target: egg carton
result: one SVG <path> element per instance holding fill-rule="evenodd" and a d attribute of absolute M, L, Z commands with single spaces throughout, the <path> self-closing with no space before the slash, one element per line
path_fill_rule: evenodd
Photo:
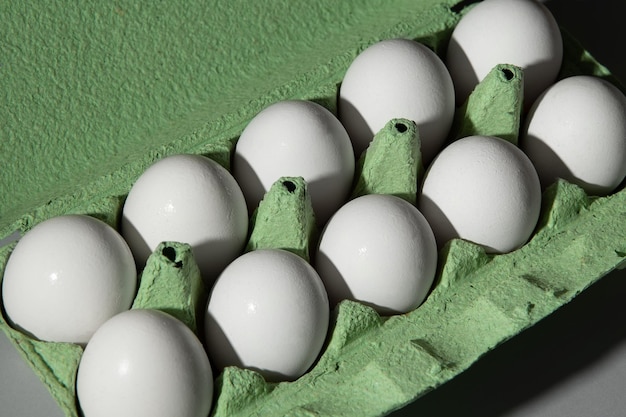
<path fill-rule="evenodd" d="M 119 116 L 125 124 L 118 134 L 140 133 L 126 142 L 115 142 L 113 151 L 101 147 L 98 136 L 86 134 L 88 144 L 51 137 L 49 148 L 40 155 L 29 141 L 8 140 L 22 157 L 15 160 L 15 175 L 20 175 L 24 163 L 67 169 L 76 179 L 30 177 L 18 178 L 15 186 L 19 196 L 15 204 L 3 204 L 0 235 L 27 231 L 40 222 L 57 215 L 74 213 L 89 214 L 118 228 L 123 201 L 134 181 L 152 162 L 176 153 L 205 154 L 228 168 L 235 142 L 250 118 L 275 101 L 294 98 L 316 101 L 334 112 L 341 78 L 357 53 L 381 39 L 408 38 L 423 42 L 442 57 L 450 35 L 469 2 L 395 1 L 382 9 L 372 1 L 334 3 L 329 0 L 295 5 L 281 2 L 239 10 L 215 9 L 212 15 L 192 14 L 204 9 L 199 4 L 185 9 L 172 5 L 161 11 L 136 5 L 105 9 L 93 1 L 78 9 L 45 11 L 39 5 L 21 13 L 21 19 L 38 19 L 47 46 L 70 39 L 47 69 L 53 72 L 46 85 L 54 89 L 64 82 L 55 75 L 86 44 L 103 46 L 104 54 L 93 65 L 115 64 L 129 45 L 151 46 L 134 51 L 139 59 L 149 51 L 151 58 L 137 67 L 122 65 L 104 74 L 113 77 L 95 84 L 93 94 L 105 93 L 111 108 L 90 110 L 88 97 L 69 110 L 89 119 L 100 111 L 107 113 L 76 132 L 102 128 L 104 137 L 112 132 L 106 117 Z M 333 312 L 328 342 L 314 368 L 294 382 L 267 383 L 257 372 L 228 367 L 217 378 L 212 415 L 332 415 L 377 416 L 398 409 L 463 372 L 481 356 L 558 309 L 603 276 L 622 265 L 626 251 L 626 194 L 621 190 L 602 198 L 588 196 L 579 187 L 560 180 L 544 193 L 541 219 L 530 242 L 509 254 L 487 255 L 478 245 L 454 239 L 441 250 L 437 280 L 425 303 L 411 313 L 385 317 L 358 302 L 342 301 Z M 206 295 L 188 245 L 165 241 L 152 255 L 143 274 L 134 308 L 154 308 L 170 312 L 196 331 L 196 317 Z M 450 140 L 472 134 L 494 135 L 515 142 L 519 134 L 523 75 L 518 68 L 504 64 L 495 68 L 457 112 Z M 290 178 L 303 193 L 270 192 L 253 218 L 248 251 L 263 247 L 282 247 L 307 257 L 317 235 L 307 203 L 306 184 Z M 12 328 L 1 315 L 0 326 L 47 387 L 67 417 L 80 415 L 75 394 L 76 371 L 83 349 L 79 345 L 36 341 Z M 396 121 L 392 121 L 376 138 L 361 161 L 353 196 L 371 193 L 395 194 L 411 201 L 416 194 L 414 176 L 420 175 L 419 162 L 403 181 L 389 180 L 389 169 L 401 158 L 413 158 L 404 145 L 375 147 L 389 138 Z M 568 34 L 564 33 L 564 58 L 559 78 L 580 74 L 595 75 L 619 85 L 616 79 Z M 112 84 L 127 87 L 131 95 L 153 91 L 160 97 L 144 96 L 147 103 L 121 108 L 151 120 L 143 124 L 116 111 L 116 91 L 105 89 Z M 205 89 L 181 114 L 167 105 L 191 94 L 188 86 Z M 209 72 L 199 80 L 187 79 L 173 87 L 154 88 L 163 77 L 193 76 L 203 69 Z M 235 23 L 248 44 L 212 34 Z M 32 114 L 22 109 L 34 96 L 14 89 L 14 113 Z M 298 11 L 289 25 L 273 24 L 269 18 L 287 9 Z M 230 50 L 203 67 L 187 69 L 211 59 L 204 49 Z M 14 245 L 0 248 L 0 270 L 4 267 Z M 61 16 L 68 23 L 75 38 L 53 25 Z M 37 121 L 19 131 L 43 135 Z M 262 216 L 262 210 L 284 210 L 292 216 Z M 291 234 L 271 236 L 276 221 Z M 48 198 L 39 182 L 56 183 Z M 89 175 L 81 176 L 76 164 L 86 164 Z M 109 155 L 98 163 L 90 162 L 98 154 Z M 157 120 L 161 114 L 169 114 L 174 121 Z M 418 140 L 411 128 L 403 137 Z M 83 27 L 79 24 L 93 18 L 93 26 Z M 26 53 L 42 53 L 25 44 Z M 68 79 L 86 80 L 78 73 Z M 181 32 L 161 33 L 176 28 Z"/>

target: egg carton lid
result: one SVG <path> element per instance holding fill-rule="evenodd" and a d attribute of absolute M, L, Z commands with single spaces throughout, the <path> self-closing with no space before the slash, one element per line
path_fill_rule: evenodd
<path fill-rule="evenodd" d="M 210 6 L 196 0 L 185 5 L 134 3 L 106 4 L 90 0 L 77 7 L 6 4 L 5 8 L 7 41 L 3 46 L 3 74 L 0 85 L 7 99 L 0 104 L 5 117 L 0 130 L 0 153 L 4 168 L 0 173 L 0 189 L 10 197 L 0 201 L 0 236 L 5 237 L 17 229 L 25 230 L 45 218 L 71 211 L 93 211 L 109 197 L 111 210 L 120 203 L 114 199 L 127 193 L 134 180 L 155 160 L 172 153 L 205 153 L 228 167 L 232 145 L 249 120 L 269 103 L 288 98 L 315 99 L 333 110 L 336 90 L 349 63 L 359 51 L 378 40 L 391 37 L 429 38 L 435 46 L 458 19 L 455 7 L 458 1 L 423 0 L 419 1 L 395 0 L 382 6 L 374 0 L 347 2 L 297 0 L 235 6 L 227 3 Z M 116 219 L 103 215 L 111 223 Z"/>

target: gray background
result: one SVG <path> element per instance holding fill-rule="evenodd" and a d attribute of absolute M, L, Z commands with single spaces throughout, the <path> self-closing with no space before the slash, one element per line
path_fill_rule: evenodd
<path fill-rule="evenodd" d="M 569 304 L 535 326 L 512 339 L 485 356 L 463 374 L 404 408 L 391 414 L 395 417 L 414 416 L 551 417 L 626 416 L 626 305 L 623 301 L 626 291 L 626 271 L 616 271 L 598 282 Z M 626 39 L 625 17 L 626 5 L 623 1 L 551 0 L 545 2 L 560 24 L 576 38 L 621 80 L 626 82 L 626 61 L 623 43 Z M 0 331 L 0 417 L 53 417 L 62 415 L 45 388 Z"/>

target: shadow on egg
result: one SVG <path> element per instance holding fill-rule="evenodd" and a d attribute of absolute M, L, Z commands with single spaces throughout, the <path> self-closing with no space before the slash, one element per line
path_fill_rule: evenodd
<path fill-rule="evenodd" d="M 312 180 L 305 178 L 308 193 L 311 199 L 317 225 L 321 227 L 325 224 L 335 211 L 348 199 L 352 183 L 352 177 L 345 183 L 330 176 L 328 177 L 322 177 Z M 249 216 L 252 216 L 273 183 L 266 189 L 258 176 L 247 160 L 239 156 L 235 162 L 235 176 L 240 185 L 248 207 Z M 301 177 L 302 173 L 284 172 L 280 177 Z M 336 197 L 343 194 L 344 197 L 339 201 L 334 201 Z M 278 176 L 275 181 L 279 180 Z"/>
<path fill-rule="evenodd" d="M 456 106 L 460 108 L 467 100 L 476 87 L 484 78 L 479 78 L 475 69 L 470 62 L 468 57 L 459 45 L 457 40 L 451 38 L 449 45 L 449 51 L 452 51 L 454 59 L 446 62 L 451 74 L 455 88 L 456 98 Z M 527 113 L 533 103 L 541 94 L 546 86 L 537 83 L 531 84 L 524 82 L 523 86 L 523 113 Z M 522 68 L 524 80 L 540 80 L 545 71 L 545 62 L 539 62 L 534 64 L 527 64 Z M 520 66 L 512 62 L 500 62 L 500 64 Z M 505 73 L 505 77 L 508 81 L 512 79 Z"/>
<path fill-rule="evenodd" d="M 217 375 L 223 371 L 225 367 L 232 366 L 241 366 L 242 360 L 237 354 L 232 344 L 222 329 L 211 314 L 206 313 L 204 315 L 204 345 L 215 375 Z"/>
<path fill-rule="evenodd" d="M 237 251 L 230 250 L 229 239 L 212 239 L 199 243 L 193 243 L 192 248 L 193 256 L 200 270 L 205 288 L 210 289 L 217 278 L 226 267 L 232 261 L 244 251 L 245 240 Z"/>
<path fill-rule="evenodd" d="M 338 117 L 346 130 L 351 140 L 356 160 L 358 159 L 367 148 L 374 137 L 374 133 L 363 116 L 355 106 L 349 101 L 343 98 L 339 94 L 338 105 Z"/>
<path fill-rule="evenodd" d="M 522 68 L 524 80 L 523 103 L 523 114 L 527 114 L 531 108 L 535 101 L 539 99 L 546 89 L 558 80 L 554 79 L 547 85 L 528 85 L 527 80 L 534 80 L 541 79 L 542 75 L 545 71 L 545 62 L 537 62 L 539 63 L 526 65 Z"/>
<path fill-rule="evenodd" d="M 316 252 L 316 261 L 315 266 L 325 286 L 329 300 L 330 309 L 334 310 L 342 301 L 347 300 L 356 301 L 373 309 L 382 316 L 389 316 L 403 313 L 403 311 L 394 310 L 384 305 L 378 304 L 368 300 L 364 300 L 356 297 L 343 277 L 332 261 L 322 252 Z M 383 282 L 386 277 L 381 275 L 378 279 Z"/>
<path fill-rule="evenodd" d="M 369 147 L 374 138 L 374 136 L 380 132 L 390 120 L 404 118 L 412 121 L 416 124 L 416 128 L 418 132 L 422 162 L 422 166 L 427 166 L 441 150 L 450 131 L 452 122 L 443 140 L 437 141 L 437 133 L 441 131 L 442 121 L 436 119 L 434 115 L 430 120 L 422 120 L 416 121 L 411 117 L 405 114 L 395 114 L 391 116 L 374 132 L 362 115 L 354 106 L 351 102 L 340 98 L 339 103 L 339 117 L 346 129 L 352 142 L 356 160 L 357 161 L 361 158 Z M 426 146 L 424 146 L 424 134 L 426 137 Z M 414 94 L 418 94 L 421 92 L 415 91 Z M 385 111 L 382 107 L 380 110 Z M 372 128 L 376 129 L 376 125 Z"/>
<path fill-rule="evenodd" d="M 132 252 L 138 273 L 143 270 L 146 264 L 148 258 L 152 252 L 151 248 L 134 225 L 129 221 L 127 217 L 122 216 L 120 228 L 121 234 L 127 242 Z"/>
<path fill-rule="evenodd" d="M 525 136 L 521 135 L 519 146 L 527 155 L 531 159 L 539 177 L 543 192 L 548 187 L 556 182 L 560 178 L 564 179 L 570 182 L 574 182 L 584 188 L 594 186 L 576 178 L 572 172 L 561 158 L 541 139 L 533 135 Z M 537 166 L 535 160 L 542 160 L 541 166 Z M 530 146 L 533 150 L 529 150 Z"/>
<path fill-rule="evenodd" d="M 242 246 L 233 251 L 230 240 L 226 239 L 211 239 L 200 243 L 196 242 L 179 242 L 191 245 L 193 257 L 199 268 L 206 290 L 210 289 L 217 277 L 228 264 L 239 254 L 243 252 L 245 242 L 242 242 Z M 129 244 L 133 254 L 138 272 L 143 271 L 149 258 L 153 251 L 149 245 L 133 224 L 124 217 L 122 220 L 122 234 Z M 176 254 L 166 253 L 164 248 L 162 255 L 168 258 L 178 268 L 184 266 L 175 262 Z M 164 236 L 160 241 L 180 241 L 180 239 Z"/>
<path fill-rule="evenodd" d="M 222 373 L 225 368 L 232 366 L 253 371 L 259 373 L 267 382 L 277 382 L 294 380 L 294 377 L 278 372 L 246 365 L 237 353 L 229 339 L 212 315 L 206 314 L 205 321 L 205 347 L 215 375 Z M 270 339 L 275 336 L 271 334 L 266 335 Z M 259 341 L 261 345 L 264 342 Z"/>
<path fill-rule="evenodd" d="M 467 120 L 463 120 L 463 124 L 459 123 L 451 130 L 446 144 L 449 144 L 456 140 L 461 139 L 465 136 L 467 136 L 466 132 L 475 132 L 480 131 L 480 126 L 476 127 L 478 126 L 469 118 L 465 119 Z M 515 140 L 519 138 L 516 133 L 512 134 L 510 130 L 505 127 L 504 126 L 502 131 L 493 131 L 489 133 L 489 135 L 501 138 L 511 142 L 511 143 L 515 143 Z"/>
<path fill-rule="evenodd" d="M 315 268 L 318 272 L 326 289 L 331 310 L 335 308 L 339 302 L 345 299 L 354 300 L 354 296 L 348 284 L 343 277 L 338 269 L 325 253 L 321 251 L 316 251 L 315 260 Z"/>
<path fill-rule="evenodd" d="M 436 132 L 441 126 L 441 121 L 434 119 L 430 120 L 423 120 L 418 123 L 416 123 L 419 136 L 421 150 L 422 164 L 425 167 L 429 166 L 430 164 L 446 145 L 446 141 L 445 140 L 449 134 L 452 127 L 452 122 L 450 125 L 443 140 L 438 142 L 432 139 L 436 139 L 431 132 Z M 426 136 L 426 143 L 424 143 L 424 132 Z"/>
<path fill-rule="evenodd" d="M 479 81 L 478 77 L 467 56 L 455 38 L 451 38 L 449 42 L 447 52 L 446 65 L 451 74 L 455 92 L 456 100 L 456 107 L 460 107 L 464 103 Z M 454 55 L 454 60 L 449 59 Z M 464 81 L 460 84 L 460 78 Z M 454 75 L 456 74 L 463 74 L 461 75 Z"/>
<path fill-rule="evenodd" d="M 307 183 L 307 188 L 310 195 L 315 217 L 316 223 L 318 227 L 323 227 L 334 213 L 347 201 L 351 190 L 351 181 L 347 184 L 342 184 L 334 178 L 328 177 L 323 177 Z M 326 193 L 335 196 L 343 194 L 345 196 L 339 201 L 330 201 L 325 196 Z"/>
<path fill-rule="evenodd" d="M 422 194 L 420 194 L 417 207 L 424 216 L 430 225 L 436 240 L 438 250 L 441 250 L 448 241 L 459 236 L 458 232 L 445 214 L 433 200 Z"/>
<path fill-rule="evenodd" d="M 248 210 L 249 217 L 251 216 L 258 206 L 265 193 L 263 184 L 253 168 L 245 158 L 236 152 L 234 152 L 232 164 L 233 170 L 233 175 L 238 183 L 243 193 Z"/>

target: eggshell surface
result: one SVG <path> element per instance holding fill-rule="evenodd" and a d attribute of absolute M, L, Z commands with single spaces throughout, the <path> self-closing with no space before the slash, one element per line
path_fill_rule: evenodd
<path fill-rule="evenodd" d="M 250 213 L 256 208 L 264 195 L 275 181 L 284 176 L 299 176 L 305 179 L 310 193 L 313 207 L 318 223 L 323 224 L 337 208 L 343 204 L 349 193 L 354 173 L 355 162 L 351 142 L 345 129 L 339 121 L 329 110 L 314 102 L 295 100 L 288 100 L 272 104 L 255 116 L 245 128 L 236 145 L 233 162 L 233 173 L 245 195 Z"/>
<path fill-rule="evenodd" d="M 54 342 L 87 343 L 98 327 L 112 316 L 130 308 L 134 297 L 137 284 L 136 269 L 130 249 L 117 231 L 102 221 L 83 215 L 66 215 L 49 219 L 37 225 L 25 234 L 16 245 L 7 263 L 2 284 L 2 295 L 6 314 L 14 326 L 37 339 Z"/>
<path fill-rule="evenodd" d="M 541 189 L 538 176 L 530 160 L 518 147 L 500 138 L 485 136 L 471 136 L 453 142 L 440 153 L 427 170 L 418 201 L 418 207 L 431 225 L 439 246 L 454 238 L 462 238 L 483 246 L 487 252 L 504 253 L 517 249 L 525 243 L 531 235 L 537 223 L 541 206 Z"/>
<path fill-rule="evenodd" d="M 181 322 L 166 313 L 155 310 L 129 310 L 110 319 L 96 332 L 86 348 L 79 365 L 76 384 L 78 401 L 85 417 L 132 417 L 167 417 L 171 416 L 190 417 L 207 417 L 212 404 L 213 382 L 211 366 L 202 345 L 192 331 Z"/>
<path fill-rule="evenodd" d="M 391 39 L 379 42 L 362 51 L 350 65 L 343 79 L 339 93 L 338 109 L 339 117 L 349 134 L 357 156 L 366 149 L 376 133 L 383 128 L 388 121 L 395 118 L 404 118 L 414 121 L 417 125 L 421 140 L 422 154 L 425 161 L 430 161 L 442 146 L 450 129 L 455 110 L 454 87 L 446 66 L 438 56 L 424 45 L 409 39 Z"/>
<path fill-rule="evenodd" d="M 143 266 L 150 255 L 162 241 L 175 241 L 191 245 L 194 257 L 199 266 L 205 283 L 209 286 L 228 263 L 237 257 L 243 249 L 248 230 L 248 215 L 242 190 L 229 172 L 215 161 L 200 155 L 173 155 L 165 158 L 150 166 L 138 179 L 131 189 L 124 205 L 121 229 L 139 265 Z"/>
<path fill-rule="evenodd" d="M 258 371 L 269 381 L 292 380 L 304 374 L 315 361 L 323 345 L 329 325 L 329 307 L 328 298 L 321 280 L 311 265 L 293 253 L 276 249 L 261 249 L 244 254 L 228 266 L 216 281 L 208 301 L 205 320 L 205 331 L 207 350 L 213 364 L 219 369 L 233 365 Z"/>
<path fill-rule="evenodd" d="M 332 306 L 345 298 L 362 302 L 374 308 L 383 315 L 406 313 L 418 307 L 424 300 L 433 282 L 437 266 L 437 245 L 429 224 L 416 207 L 398 197 L 390 195 L 367 195 L 352 200 L 337 211 L 324 228 L 316 255 L 315 267 L 325 285 Z"/>
<path fill-rule="evenodd" d="M 557 23 L 548 9 L 538 1 L 530 0 L 486 0 L 477 4 L 462 17 L 452 33 L 447 52 L 446 62 L 454 83 L 458 105 L 462 104 L 477 84 L 498 64 L 510 64 L 523 68 L 524 78 L 524 100 L 528 107 L 549 86 L 555 81 L 561 66 L 563 51 L 562 37 Z"/>
<path fill-rule="evenodd" d="M 618 186 L 626 175 L 626 98 L 620 90 L 609 82 L 593 76 L 573 76 L 562 80 L 550 87 L 532 106 L 520 139 L 520 146 L 530 158 L 536 168 L 543 186 L 547 186 L 560 178 L 580 186 L 590 195 L 606 195 Z"/>

